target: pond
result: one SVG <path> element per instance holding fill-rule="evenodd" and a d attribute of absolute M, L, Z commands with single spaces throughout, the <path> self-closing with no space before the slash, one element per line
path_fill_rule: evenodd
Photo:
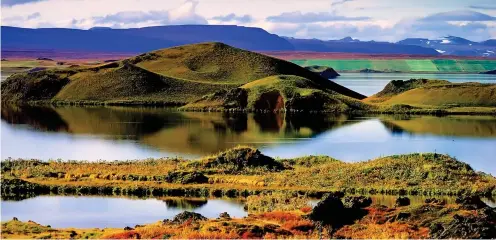
<path fill-rule="evenodd" d="M 194 112 L 179 112 L 169 109 L 157 108 L 103 107 L 21 107 L 3 106 L 1 113 L 1 158 L 18 158 L 88 160 L 110 160 L 141 159 L 153 157 L 174 157 L 197 158 L 240 145 L 247 145 L 259 148 L 263 153 L 273 157 L 288 158 L 310 155 L 327 155 L 345 161 L 361 161 L 389 155 L 422 152 L 434 152 L 448 154 L 468 163 L 475 169 L 496 175 L 496 116 L 448 116 L 444 117 L 426 116 L 348 116 L 344 115 L 334 116 L 313 114 L 307 115 L 204 113 Z"/>
<path fill-rule="evenodd" d="M 9 220 L 16 216 L 19 220 L 26 221 L 31 220 L 43 225 L 50 225 L 55 228 L 66 228 L 70 227 L 83 228 L 101 228 L 106 227 L 119 228 L 123 228 L 127 226 L 133 227 L 138 224 L 145 224 L 152 223 L 166 219 L 171 219 L 176 215 L 184 211 L 193 211 L 202 215 L 208 218 L 217 218 L 221 212 L 226 212 L 232 217 L 240 218 L 247 215 L 244 209 L 244 204 L 240 200 L 232 199 L 187 199 L 183 198 L 145 199 L 138 199 L 111 197 L 89 196 L 80 197 L 71 196 L 40 196 L 19 201 L 1 201 L 1 211 L 2 221 Z"/>
<path fill-rule="evenodd" d="M 91 196 L 39 196 L 19 201 L 1 201 L 1 211 L 2 221 L 11 220 L 14 216 L 23 221 L 31 220 L 43 225 L 50 225 L 55 228 L 123 228 L 127 226 L 133 227 L 138 224 L 152 223 L 166 219 L 171 219 L 181 211 L 192 211 L 203 215 L 208 218 L 217 218 L 221 212 L 226 212 L 232 217 L 239 218 L 244 217 L 248 214 L 244 209 L 244 203 L 242 199 L 199 199 L 186 198 L 138 199 L 115 197 Z M 372 203 L 393 207 L 397 196 L 385 195 L 372 195 Z M 412 205 L 419 205 L 424 203 L 426 196 L 409 196 Z M 448 203 L 454 203 L 454 197 L 439 196 L 435 198 L 444 200 Z M 492 207 L 496 206 L 494 199 L 484 199 L 484 201 Z M 315 205 L 319 200 L 310 200 L 309 205 Z"/>

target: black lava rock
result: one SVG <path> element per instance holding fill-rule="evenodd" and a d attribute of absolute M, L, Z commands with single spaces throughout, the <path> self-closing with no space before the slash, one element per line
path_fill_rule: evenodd
<path fill-rule="evenodd" d="M 406 206 L 410 205 L 410 199 L 407 197 L 398 197 L 396 200 L 395 207 L 399 207 Z"/>
<path fill-rule="evenodd" d="M 197 221 L 202 221 L 207 220 L 207 218 L 197 213 L 186 211 L 183 212 L 178 214 L 173 218 L 172 223 L 179 224 L 181 224 L 185 222 L 190 220 L 194 222 Z"/>

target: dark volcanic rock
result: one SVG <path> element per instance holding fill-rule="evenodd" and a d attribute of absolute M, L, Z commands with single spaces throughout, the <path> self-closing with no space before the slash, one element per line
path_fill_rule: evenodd
<path fill-rule="evenodd" d="M 496 69 L 494 70 L 489 71 L 485 72 L 482 72 L 482 74 L 496 74 Z"/>
<path fill-rule="evenodd" d="M 312 211 L 308 216 L 309 219 L 315 222 L 320 222 L 324 226 L 331 227 L 331 235 L 338 229 L 346 225 L 353 224 L 356 220 L 361 218 L 367 214 L 366 210 L 359 208 L 347 208 L 343 203 L 340 198 L 330 194 L 321 201 L 314 207 Z M 367 201 L 365 197 L 361 204 L 366 205 Z M 356 203 L 355 207 L 358 207 L 359 203 Z M 352 200 L 348 200 L 349 203 L 353 202 Z"/>
<path fill-rule="evenodd" d="M 224 219 L 228 220 L 231 219 L 230 215 L 226 212 L 224 212 L 219 215 L 219 219 Z"/>
<path fill-rule="evenodd" d="M 208 177 L 201 173 L 195 172 L 169 172 L 166 176 L 165 178 L 167 182 L 172 183 L 190 184 L 197 183 L 208 183 Z"/>
<path fill-rule="evenodd" d="M 345 211 L 344 205 L 339 198 L 332 195 L 330 195 L 321 201 L 314 207 L 312 211 L 309 215 L 309 217 L 312 221 L 321 222 L 325 225 L 330 225 L 334 227 L 339 227 L 343 225 L 343 218 Z"/>
<path fill-rule="evenodd" d="M 265 168 L 269 170 L 276 171 L 284 170 L 283 164 L 277 161 L 270 157 L 264 155 L 257 149 L 246 147 L 242 147 L 229 150 L 220 154 L 215 157 L 206 160 L 203 167 L 210 168 L 229 168 L 230 171 L 239 171 L 244 170 L 249 168 L 260 167 Z"/>
<path fill-rule="evenodd" d="M 463 209 L 471 210 L 480 209 L 488 206 L 477 196 L 458 196 L 455 201 L 456 203 L 461 205 Z"/>
<path fill-rule="evenodd" d="M 181 224 L 187 221 L 204 221 L 208 219 L 200 214 L 192 212 L 185 211 L 183 212 L 178 214 L 173 218 L 172 223 L 179 224 Z"/>
<path fill-rule="evenodd" d="M 341 75 L 332 68 L 323 66 L 307 66 L 309 67 L 305 67 L 305 69 L 309 70 L 319 75 L 324 78 L 328 79 L 332 79 L 337 77 Z"/>
<path fill-rule="evenodd" d="M 439 223 L 435 224 L 430 227 L 430 237 L 433 238 L 443 239 L 450 238 L 473 239 L 478 238 L 487 239 L 496 238 L 496 211 L 491 208 L 487 207 L 485 208 L 479 209 L 475 215 L 466 216 L 456 215 L 453 216 L 453 220 L 449 223 L 444 225 Z"/>
<path fill-rule="evenodd" d="M 42 57 L 40 57 L 35 60 L 51 61 L 55 61 L 53 59 Z"/>
<path fill-rule="evenodd" d="M 407 197 L 398 197 L 396 200 L 395 207 L 407 206 L 410 205 L 410 199 Z"/>

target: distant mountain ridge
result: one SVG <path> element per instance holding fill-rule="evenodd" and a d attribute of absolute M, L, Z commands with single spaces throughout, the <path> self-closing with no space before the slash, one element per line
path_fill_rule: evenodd
<path fill-rule="evenodd" d="M 28 49 L 63 51 L 69 50 L 99 52 L 141 53 L 158 49 L 182 45 L 216 41 L 247 50 L 254 51 L 301 51 L 382 54 L 432 55 L 430 56 L 449 55 L 489 57 L 495 57 L 496 47 L 496 40 L 492 39 L 481 42 L 474 42 L 463 38 L 451 36 L 433 41 L 426 38 L 407 38 L 396 43 L 371 41 L 362 41 L 349 37 L 336 40 L 302 39 L 283 37 L 268 32 L 260 28 L 238 26 L 234 25 L 170 25 L 139 28 L 119 29 L 114 29 L 106 27 L 94 27 L 87 30 L 60 28 L 44 28 L 36 29 L 2 26 L 1 31 L 2 52 L 17 49 L 23 50 Z"/>
<path fill-rule="evenodd" d="M 270 50 L 285 51 L 289 51 L 294 49 L 292 45 L 286 40 L 274 34 L 271 34 L 260 28 L 242 27 L 230 25 L 178 25 L 176 26 L 163 26 L 125 29 L 116 29 L 96 27 L 88 30 L 55 28 L 49 28 L 35 29 L 11 27 L 2 26 L 2 49 L 43 49 L 66 50 L 98 51 L 121 52 L 145 52 L 163 48 L 181 45 L 215 41 L 220 42 L 240 48 L 253 51 L 265 51 Z"/>
<path fill-rule="evenodd" d="M 441 53 L 445 55 L 472 56 L 489 57 L 496 57 L 496 39 L 491 39 L 484 41 L 480 42 L 476 42 L 465 39 L 460 37 L 452 36 L 448 36 L 443 38 L 434 40 L 429 39 L 425 38 L 407 38 L 396 43 L 398 44 L 405 45 L 418 46 L 432 48 Z"/>
<path fill-rule="evenodd" d="M 306 39 L 286 38 L 294 47 L 296 51 L 305 51 L 328 52 L 362 53 L 385 54 L 405 54 L 428 55 L 440 55 L 440 53 L 433 49 L 421 46 L 397 44 L 387 42 L 361 41 L 348 37 L 338 40 L 329 40 L 325 41 L 317 39 Z"/>

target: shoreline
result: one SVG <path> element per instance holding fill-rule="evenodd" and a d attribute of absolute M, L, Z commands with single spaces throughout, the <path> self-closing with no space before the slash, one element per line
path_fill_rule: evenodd
<path fill-rule="evenodd" d="M 168 108 L 174 111 L 183 112 L 220 112 L 243 113 L 283 113 L 290 114 L 294 113 L 303 114 L 339 114 L 362 115 L 374 114 L 395 115 L 399 114 L 412 115 L 425 115 L 438 116 L 461 115 L 486 116 L 496 116 L 496 107 L 478 106 L 457 106 L 449 108 L 402 108 L 403 104 L 389 105 L 371 105 L 376 109 L 366 110 L 336 111 L 327 111 L 307 110 L 293 109 L 263 110 L 241 109 L 235 108 L 231 109 L 215 108 L 194 108 L 196 107 L 182 108 L 188 103 L 178 102 L 156 101 L 115 100 L 105 101 L 82 100 L 80 101 L 36 100 L 38 101 L 19 102 L 5 101 L 0 102 L 3 105 L 37 107 L 45 107 L 49 106 L 56 107 L 62 106 L 85 107 L 97 106 L 122 107 L 149 107 Z M 400 106 L 396 110 L 395 106 Z M 470 108 L 470 110 L 465 109 Z"/>

